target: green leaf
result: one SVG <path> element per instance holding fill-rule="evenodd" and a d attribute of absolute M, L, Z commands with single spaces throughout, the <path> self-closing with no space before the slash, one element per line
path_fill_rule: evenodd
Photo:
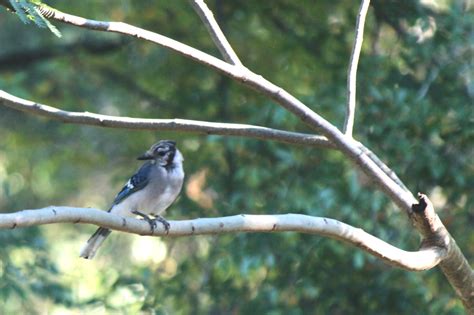
<path fill-rule="evenodd" d="M 9 0 L 17 15 L 23 23 L 28 24 L 29 24 L 30 21 L 22 3 L 20 3 L 24 1 L 20 0 Z"/>
<path fill-rule="evenodd" d="M 39 26 L 40 20 L 43 24 L 44 22 L 44 27 L 49 29 L 54 35 L 60 38 L 62 35 L 59 30 L 42 15 L 40 11 L 37 7 L 34 7 L 34 10 L 37 14 L 38 18 L 37 22 L 38 21 L 37 25 Z"/>
<path fill-rule="evenodd" d="M 45 18 L 42 14 L 37 5 L 42 5 L 41 2 L 35 1 L 35 3 L 24 0 L 8 0 L 14 9 L 17 15 L 23 23 L 28 24 L 32 21 L 37 26 L 41 28 L 46 28 L 50 30 L 55 36 L 60 37 L 62 36 L 58 29 Z"/>

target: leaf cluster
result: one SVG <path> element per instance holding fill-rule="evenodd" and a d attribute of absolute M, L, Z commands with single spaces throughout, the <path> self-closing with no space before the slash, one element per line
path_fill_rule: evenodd
<path fill-rule="evenodd" d="M 8 0 L 13 10 L 17 15 L 22 22 L 26 24 L 32 22 L 38 27 L 42 28 L 46 28 L 58 37 L 62 36 L 58 29 L 45 18 L 39 8 L 41 6 L 45 6 L 41 1 L 37 0 Z"/>

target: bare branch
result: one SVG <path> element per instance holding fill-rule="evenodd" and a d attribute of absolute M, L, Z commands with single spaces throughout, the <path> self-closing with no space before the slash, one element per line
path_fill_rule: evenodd
<path fill-rule="evenodd" d="M 413 210 L 411 214 L 412 220 L 418 228 L 423 236 L 422 247 L 430 247 L 435 246 L 447 249 L 446 255 L 442 260 L 439 265 L 447 279 L 460 298 L 468 314 L 474 314 L 474 271 L 453 238 L 447 230 L 436 213 L 432 203 L 425 194 L 418 193 L 419 202 L 413 205 Z"/>
<path fill-rule="evenodd" d="M 99 31 L 117 33 L 130 36 L 148 41 L 163 46 L 204 65 L 208 66 L 223 73 L 229 73 L 237 71 L 237 67 L 222 60 L 192 47 L 170 38 L 123 22 L 101 21 L 88 19 L 63 12 L 44 5 L 37 6 L 41 12 L 46 18 L 83 28 Z"/>
<path fill-rule="evenodd" d="M 194 9 L 201 19 L 210 34 L 212 39 L 221 53 L 224 59 L 229 63 L 238 66 L 243 66 L 240 60 L 233 49 L 223 33 L 214 17 L 212 11 L 207 7 L 206 3 L 202 0 L 190 0 L 191 3 Z"/>
<path fill-rule="evenodd" d="M 359 11 L 356 24 L 355 37 L 348 70 L 347 89 L 347 98 L 345 123 L 344 124 L 343 131 L 347 136 L 352 137 L 355 116 L 356 102 L 356 84 L 357 70 L 363 39 L 364 26 L 366 17 L 370 2 L 370 0 L 362 0 Z"/>
<path fill-rule="evenodd" d="M 409 192 L 409 190 L 399 178 L 394 171 L 389 168 L 385 163 L 378 158 L 378 156 L 373 153 L 370 149 L 365 146 L 360 142 L 358 142 L 359 148 L 361 148 L 370 159 L 384 172 L 396 183 L 402 188 L 406 191 Z"/>
<path fill-rule="evenodd" d="M 289 231 L 312 234 L 318 234 L 349 243 L 381 259 L 392 266 L 414 271 L 426 270 L 434 267 L 445 257 L 445 250 L 438 247 L 425 248 L 415 252 L 410 252 L 399 249 L 371 235 L 360 229 L 333 219 L 296 214 L 272 215 L 239 215 L 215 218 L 203 218 L 191 220 L 169 221 L 170 227 L 168 234 L 160 224 L 152 234 L 149 225 L 142 220 L 117 216 L 104 211 L 88 208 L 58 207 L 53 206 L 41 209 L 19 211 L 14 213 L 0 214 L 0 228 L 14 228 L 56 223 L 89 223 L 125 232 L 143 235 L 164 236 L 185 236 L 232 233 L 237 232 L 282 232 Z"/>
<path fill-rule="evenodd" d="M 381 189 L 402 209 L 409 213 L 412 205 L 416 200 L 412 194 L 399 186 L 364 153 L 351 138 L 344 135 L 337 128 L 282 88 L 245 68 L 232 65 L 210 55 L 184 44 L 159 34 L 155 33 L 124 23 L 99 21 L 91 20 L 58 11 L 48 7 L 40 6 L 40 10 L 47 18 L 89 29 L 123 34 L 143 39 L 158 44 L 218 71 L 251 88 L 269 97 L 294 114 L 303 122 L 323 135 L 366 173 L 373 181 Z"/>
<path fill-rule="evenodd" d="M 332 148 L 336 148 L 324 137 L 308 134 L 292 132 L 264 127 L 245 124 L 221 123 L 180 119 L 150 119 L 123 117 L 104 115 L 86 112 L 73 112 L 61 110 L 57 108 L 37 103 L 14 96 L 4 91 L 0 90 L 0 104 L 14 109 L 58 120 L 62 122 L 113 128 L 124 128 L 142 130 L 155 130 L 178 131 L 197 133 L 237 136 L 276 141 L 292 144 L 306 145 L 315 147 Z"/>

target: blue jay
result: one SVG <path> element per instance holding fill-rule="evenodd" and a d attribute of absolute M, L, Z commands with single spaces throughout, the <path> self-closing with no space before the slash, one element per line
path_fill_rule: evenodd
<path fill-rule="evenodd" d="M 149 223 L 152 230 L 156 227 L 157 221 L 161 222 L 167 231 L 169 228 L 169 224 L 165 219 L 160 216 L 175 200 L 180 192 L 182 187 L 184 177 L 183 164 L 183 158 L 174 141 L 166 140 L 161 140 L 155 144 L 146 152 L 141 156 L 137 160 L 147 160 L 135 174 L 131 177 L 123 188 L 117 195 L 111 207 L 108 212 L 121 216 L 133 216 L 138 215 L 142 217 Z M 86 243 L 79 256 L 90 260 L 95 256 L 96 252 L 99 247 L 112 231 L 106 228 L 99 227 Z M 149 215 L 155 216 L 153 220 Z"/>

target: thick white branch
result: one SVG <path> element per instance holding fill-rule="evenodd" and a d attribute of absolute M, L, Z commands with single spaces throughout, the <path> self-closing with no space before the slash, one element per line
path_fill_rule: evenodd
<path fill-rule="evenodd" d="M 380 189 L 384 191 L 400 208 L 410 213 L 412 204 L 416 202 L 415 197 L 394 181 L 363 151 L 351 137 L 347 137 L 333 125 L 282 88 L 270 82 L 264 78 L 243 67 L 232 65 L 194 48 L 159 34 L 149 31 L 121 22 L 110 22 L 91 20 L 58 11 L 41 5 L 40 9 L 45 17 L 69 24 L 94 30 L 118 33 L 131 36 L 152 42 L 172 50 L 195 61 L 205 65 L 222 73 L 247 86 L 252 88 L 269 97 L 294 114 L 303 122 L 323 135 L 366 173 Z"/>
<path fill-rule="evenodd" d="M 169 221 L 171 227 L 167 233 L 160 224 L 152 234 L 148 223 L 142 220 L 120 217 L 101 210 L 86 208 L 60 207 L 51 206 L 43 209 L 25 210 L 13 213 L 0 214 L 0 228 L 9 229 L 55 223 L 89 223 L 125 232 L 143 235 L 164 236 L 184 236 L 231 233 L 240 232 L 285 232 L 289 231 L 313 234 L 317 234 L 346 242 L 355 246 L 379 258 L 390 265 L 413 271 L 427 270 L 436 266 L 444 257 L 446 252 L 443 248 L 431 247 L 414 252 L 401 250 L 371 235 L 360 229 L 333 219 L 296 214 L 270 215 L 238 215 L 226 217 L 210 218 L 203 218 L 191 220 Z"/>
<path fill-rule="evenodd" d="M 370 2 L 370 0 L 362 0 L 359 10 L 356 25 L 354 42 L 349 64 L 347 84 L 347 93 L 346 116 L 343 131 L 347 136 L 352 137 L 355 116 L 356 102 L 356 82 L 358 63 L 362 46 L 365 21 Z"/>
<path fill-rule="evenodd" d="M 212 12 L 203 0 L 190 0 L 193 7 L 199 16 L 210 34 L 212 39 L 221 53 L 224 58 L 228 63 L 239 66 L 243 66 L 240 60 L 228 41 L 223 33 L 214 17 Z"/>
<path fill-rule="evenodd" d="M 155 130 L 178 131 L 209 134 L 237 136 L 277 141 L 287 143 L 305 145 L 317 147 L 334 148 L 334 146 L 324 137 L 308 134 L 292 132 L 264 127 L 245 124 L 222 123 L 201 121 L 180 119 L 150 119 L 123 117 L 104 115 L 87 112 L 74 112 L 66 111 L 50 106 L 37 103 L 14 96 L 4 91 L 0 90 L 0 104 L 9 107 L 13 109 L 38 115 L 69 123 L 115 128 L 123 128 L 145 130 Z"/>

